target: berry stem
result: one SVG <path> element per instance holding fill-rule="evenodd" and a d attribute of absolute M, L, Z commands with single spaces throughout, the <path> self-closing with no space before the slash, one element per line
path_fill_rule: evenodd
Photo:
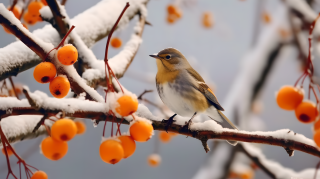
<path fill-rule="evenodd" d="M 320 160 L 316 166 L 314 178 L 314 179 L 318 178 L 316 177 L 317 175 L 317 173 L 320 166 Z"/>
<path fill-rule="evenodd" d="M 108 50 L 110 42 L 110 40 L 114 31 L 127 8 L 131 5 L 127 2 L 126 5 L 119 16 L 116 22 L 112 28 L 108 36 L 107 43 L 106 42 L 105 58 L 104 57 L 105 64 L 105 68 L 106 82 L 108 89 L 110 89 L 111 92 L 114 92 L 113 86 L 111 84 L 111 78 L 108 78 L 107 75 L 107 69 L 108 67 L 108 72 L 109 76 L 113 76 L 115 78 L 121 89 L 122 93 L 124 93 L 124 92 L 121 85 L 116 77 L 113 72 L 108 63 Z"/>
<path fill-rule="evenodd" d="M 9 80 L 10 82 L 14 93 L 17 99 L 19 99 L 19 97 L 16 91 L 16 89 L 13 81 L 11 76 L 10 75 Z"/>
<path fill-rule="evenodd" d="M 4 134 L 3 133 L 2 129 L 1 128 L 1 124 L 0 127 L 0 136 L 2 143 L 5 153 L 7 165 L 8 171 L 7 177 L 5 178 L 9 179 L 8 178 L 10 174 L 16 179 L 18 178 L 13 174 L 10 163 L 8 154 L 6 141 L 5 138 L 6 138 Z M 8 147 L 10 145 L 9 143 Z M 12 150 L 14 149 L 12 148 L 11 148 Z"/>
<path fill-rule="evenodd" d="M 318 95 L 317 95 L 315 90 L 313 86 L 311 84 L 310 87 L 312 90 L 316 99 L 317 103 L 318 104 L 319 104 L 319 100 Z"/>

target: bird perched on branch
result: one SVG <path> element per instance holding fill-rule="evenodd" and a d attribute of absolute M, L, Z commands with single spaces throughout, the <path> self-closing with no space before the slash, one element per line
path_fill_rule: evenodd
<path fill-rule="evenodd" d="M 202 77 L 192 68 L 183 54 L 176 49 L 172 48 L 167 48 L 154 55 L 149 55 L 154 58 L 155 58 L 158 70 L 156 77 L 156 84 L 158 93 L 164 104 L 174 112 L 175 114 L 167 120 L 163 120 L 167 123 L 166 130 L 174 122 L 174 118 L 177 114 L 186 117 L 192 117 L 186 124 L 186 126 L 190 131 L 190 126 L 194 117 L 199 113 L 203 113 L 207 115 L 212 119 L 217 121 L 225 127 L 236 129 L 235 125 L 220 111 L 224 111 L 213 92 L 204 81 Z M 231 145 L 236 145 L 237 141 L 228 141 Z"/>

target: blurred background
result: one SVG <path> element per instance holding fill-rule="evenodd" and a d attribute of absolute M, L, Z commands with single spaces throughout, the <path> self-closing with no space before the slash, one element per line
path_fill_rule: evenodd
<path fill-rule="evenodd" d="M 180 0 L 179 2 L 171 0 L 150 0 L 147 6 L 148 12 L 147 19 L 153 26 L 146 26 L 143 35 L 143 42 L 132 64 L 125 75 L 120 81 L 127 89 L 138 95 L 148 88 L 156 91 L 143 96 L 152 101 L 163 104 L 157 95 L 154 81 L 157 70 L 155 60 L 148 56 L 168 47 L 173 47 L 182 52 L 194 67 L 210 85 L 214 86 L 216 96 L 223 105 L 228 94 L 232 89 L 235 80 L 240 71 L 243 60 L 249 51 L 253 49 L 257 37 L 256 33 L 267 27 L 268 23 L 261 13 L 268 12 L 270 22 L 277 19 L 276 9 L 284 4 L 279 0 L 230 0 L 226 1 L 198 0 Z M 145 143 L 137 143 L 136 152 L 129 158 L 115 165 L 106 164 L 99 157 L 99 146 L 101 139 L 103 125 L 94 128 L 90 120 L 86 119 L 87 129 L 86 133 L 78 136 L 70 142 L 68 154 L 62 159 L 58 161 L 50 161 L 39 152 L 39 144 L 44 137 L 23 141 L 14 145 L 15 149 L 29 164 L 47 172 L 49 178 L 130 178 L 134 179 L 149 178 L 157 179 L 168 178 L 193 178 L 208 159 L 211 154 L 204 151 L 200 141 L 182 136 L 176 136 L 167 144 L 159 143 L 159 153 L 162 159 L 161 164 L 157 167 L 150 167 L 147 162 L 147 157 L 154 152 L 158 137 L 157 133 L 152 139 Z M 292 85 L 302 73 L 301 68 L 301 63 L 298 59 L 298 52 L 296 46 L 288 44 L 283 47 L 266 81 L 259 101 L 262 107 L 261 111 L 256 116 L 258 121 L 253 125 L 259 125 L 265 131 L 272 131 L 280 129 L 290 129 L 312 139 L 312 125 L 303 124 L 297 121 L 294 112 L 282 111 L 277 105 L 275 99 L 275 92 L 282 86 L 286 84 Z M 276 146 L 262 145 L 261 148 L 268 159 L 277 161 L 282 165 L 297 171 L 315 167 L 319 159 L 313 156 L 296 151 L 294 157 L 289 157 L 284 149 Z M 40 90 L 51 95 L 47 84 L 38 84 L 33 77 L 33 68 L 12 78 L 17 83 L 28 85 L 31 91 Z M 70 18 L 75 16 L 99 2 L 98 0 L 85 1 L 81 0 L 68 0 L 65 6 Z M 183 16 L 172 24 L 167 22 L 167 6 L 174 3 L 178 3 Z M 137 17 L 125 28 L 116 31 L 113 37 L 119 37 L 124 44 L 131 37 L 133 25 L 137 22 Z M 94 45 L 92 49 L 98 59 L 104 59 L 106 37 Z M 0 27 L 0 49 L 17 39 L 13 36 L 6 33 Z M 211 28 L 205 28 L 202 23 L 203 12 L 211 12 L 213 19 L 213 24 Z M 0 178 L 4 178 L 8 172 L 4 155 L 0 155 Z M 263 171 L 256 169 L 254 178 L 264 179 L 269 178 Z M 42 22 L 29 27 L 30 31 L 43 27 L 48 22 Z M 118 49 L 110 48 L 110 57 L 121 51 L 122 47 Z M 14 169 L 17 173 L 18 169 L 15 159 L 11 160 Z M 9 6 L 10 0 L 0 0 L 5 6 Z M 288 25 L 284 24 L 283 29 L 289 33 Z M 122 125 L 122 131 L 126 131 L 128 126 Z M 155 109 L 146 103 L 151 110 Z M 255 30 L 258 24 L 260 30 Z M 208 143 L 212 147 L 212 140 Z"/>

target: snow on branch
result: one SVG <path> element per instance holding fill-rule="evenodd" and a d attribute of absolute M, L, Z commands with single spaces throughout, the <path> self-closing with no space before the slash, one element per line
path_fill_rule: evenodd
<path fill-rule="evenodd" d="M 114 1 L 103 0 L 94 6 L 73 18 L 70 23 L 78 27 L 75 29 L 77 33 L 88 47 L 91 47 L 94 43 L 108 35 L 113 25 L 115 19 L 121 11 L 125 3 L 129 1 L 131 5 L 129 9 L 125 13 L 119 24 L 120 28 L 126 25 L 137 13 L 146 14 L 145 6 L 148 0 L 112 0 Z M 40 58 L 24 44 L 19 41 L 10 44 L 5 47 L 0 49 L 0 81 L 10 76 L 14 76 L 21 72 L 30 68 L 41 62 Z M 55 29 L 50 25 L 46 25 L 44 28 L 34 31 L 33 35 L 45 42 L 51 43 L 56 46 L 60 42 L 61 38 Z"/>
<path fill-rule="evenodd" d="M 49 61 L 54 64 L 56 68 L 59 75 L 65 75 L 68 79 L 70 83 L 72 90 L 77 94 L 85 93 L 85 98 L 91 100 L 102 102 L 104 101 L 103 97 L 95 90 L 87 85 L 85 81 L 78 74 L 73 66 L 66 66 L 60 63 L 57 58 L 56 53 L 57 49 L 54 49 L 53 45 L 45 42 L 38 38 L 33 34 L 23 27 L 20 21 L 14 17 L 14 15 L 7 10 L 1 3 L 0 6 L 0 21 L 14 34 L 25 44 L 35 44 L 35 46 L 28 46 L 35 52 L 44 60 Z"/>
<path fill-rule="evenodd" d="M 57 99 L 48 97 L 45 93 L 37 91 L 34 93 L 29 93 L 30 97 L 34 100 L 37 107 L 33 109 L 26 99 L 20 100 L 12 97 L 4 98 L 0 98 L 0 118 L 4 121 L 8 120 L 13 123 L 7 126 L 10 130 L 5 127 L 3 129 L 8 138 L 15 139 L 15 141 L 22 140 L 17 136 L 32 136 L 31 132 L 41 117 L 33 118 L 34 122 L 26 122 L 29 118 L 19 117 L 12 117 L 16 115 L 44 115 L 44 113 L 48 115 L 55 115 L 63 110 L 67 117 L 71 117 L 97 119 L 97 121 L 112 121 L 112 116 L 107 113 L 109 109 L 108 104 L 80 99 Z M 211 139 L 231 140 L 280 146 L 286 149 L 297 150 L 316 156 L 320 157 L 320 152 L 313 141 L 300 134 L 296 134 L 288 129 L 284 129 L 276 131 L 266 132 L 258 131 L 252 132 L 222 128 L 219 124 L 212 120 L 209 120 L 202 123 L 195 123 L 191 125 L 191 130 L 188 130 L 181 125 L 177 124 L 172 124 L 168 131 L 177 133 L 199 139 L 201 141 Z M 161 122 L 161 118 L 153 116 L 149 110 L 144 105 L 140 105 L 135 115 L 151 120 L 155 130 L 165 130 L 166 124 Z M 131 117 L 127 117 L 123 124 L 129 124 L 132 119 Z M 120 122 L 122 118 L 117 118 L 115 122 Z"/>
<path fill-rule="evenodd" d="M 287 168 L 276 162 L 271 160 L 267 159 L 261 150 L 258 148 L 246 143 L 242 143 L 237 147 L 239 147 L 243 150 L 246 155 L 251 155 L 248 157 L 253 158 L 253 160 L 256 164 L 260 164 L 259 167 L 265 171 L 267 170 L 269 173 L 268 175 L 272 178 L 286 178 L 290 177 L 295 178 L 313 178 L 315 173 L 315 169 L 313 168 L 305 169 L 299 172 L 297 172 L 289 168 Z M 261 168 L 264 167 L 265 169 Z"/>

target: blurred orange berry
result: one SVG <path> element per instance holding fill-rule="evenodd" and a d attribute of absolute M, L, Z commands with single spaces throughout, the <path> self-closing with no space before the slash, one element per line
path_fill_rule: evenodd
<path fill-rule="evenodd" d="M 47 174 L 43 171 L 37 171 L 32 175 L 31 179 L 48 179 L 48 178 Z"/>
<path fill-rule="evenodd" d="M 205 28 L 210 28 L 212 27 L 214 22 L 213 21 L 213 16 L 211 12 L 204 12 L 203 15 L 202 19 L 202 23 Z"/>
<path fill-rule="evenodd" d="M 160 131 L 159 136 L 160 141 L 164 143 L 168 143 L 171 139 L 171 135 L 168 133 L 164 131 Z"/>
<path fill-rule="evenodd" d="M 279 107 L 285 110 L 293 110 L 302 102 L 304 95 L 304 93 L 302 89 L 296 87 L 290 86 L 284 86 L 282 87 L 281 87 L 276 96 L 276 100 Z"/>
<path fill-rule="evenodd" d="M 80 121 L 75 121 L 75 123 L 77 127 L 77 134 L 81 134 L 85 133 L 86 129 L 86 126 L 84 122 Z"/>
<path fill-rule="evenodd" d="M 120 48 L 122 44 L 122 42 L 120 38 L 115 37 L 111 39 L 111 46 L 115 48 Z"/>
<path fill-rule="evenodd" d="M 37 16 L 34 16 L 28 12 L 26 12 L 23 16 L 24 21 L 28 24 L 31 25 L 33 25 L 37 23 L 39 19 Z"/>
<path fill-rule="evenodd" d="M 303 123 L 310 123 L 314 121 L 318 115 L 318 111 L 316 105 L 316 104 L 311 101 L 304 101 L 300 103 L 295 110 L 295 113 L 298 120 Z"/>
<path fill-rule="evenodd" d="M 99 150 L 100 156 L 103 161 L 110 164 L 115 164 L 119 162 L 124 156 L 124 150 L 120 142 L 112 139 L 108 139 L 101 143 Z"/>
<path fill-rule="evenodd" d="M 13 151 L 11 147 L 10 146 L 6 146 L 7 152 L 9 157 L 10 156 L 13 154 Z M 5 151 L 3 147 L 2 150 L 2 152 L 5 156 Z"/>
<path fill-rule="evenodd" d="M 160 164 L 161 160 L 161 157 L 157 154 L 151 154 L 150 156 L 149 154 L 148 160 L 148 164 L 152 167 L 156 167 Z"/>
<path fill-rule="evenodd" d="M 271 17 L 269 13 L 267 12 L 263 12 L 262 15 L 262 21 L 267 24 L 271 22 Z"/>
<path fill-rule="evenodd" d="M 29 4 L 28 8 L 28 12 L 33 16 L 35 16 L 39 17 L 40 15 L 40 14 L 39 10 L 44 6 L 42 2 L 38 1 L 33 1 Z"/>

